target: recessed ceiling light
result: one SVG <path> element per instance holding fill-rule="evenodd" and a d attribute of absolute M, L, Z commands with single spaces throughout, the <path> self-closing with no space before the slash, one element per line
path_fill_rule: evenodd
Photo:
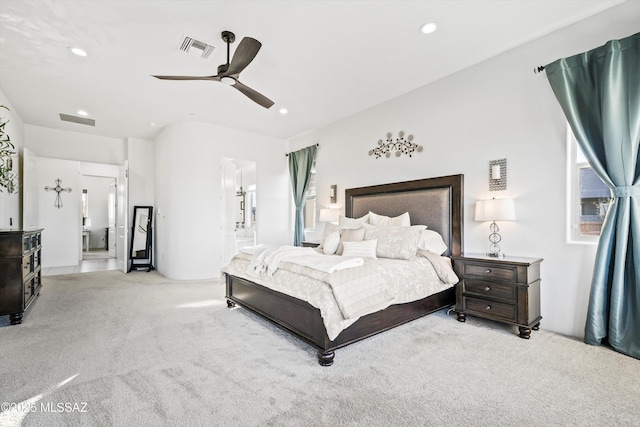
<path fill-rule="evenodd" d="M 156 122 L 150 122 L 147 124 L 151 127 L 155 127 L 156 126 Z"/>
<path fill-rule="evenodd" d="M 74 54 L 78 56 L 85 57 L 87 56 L 87 52 L 84 50 L 80 48 L 76 47 L 69 47 L 68 49 Z"/>
<path fill-rule="evenodd" d="M 78 110 L 77 113 L 78 115 L 83 116 L 88 116 L 88 112 L 84 110 Z"/>
<path fill-rule="evenodd" d="M 438 27 L 438 23 L 431 21 L 433 22 L 428 22 L 424 24 L 420 27 L 420 31 L 424 34 L 428 34 L 432 33 L 436 31 Z"/>
<path fill-rule="evenodd" d="M 288 114 L 288 110 L 286 108 L 282 108 L 279 110 L 280 114 L 284 115 Z"/>

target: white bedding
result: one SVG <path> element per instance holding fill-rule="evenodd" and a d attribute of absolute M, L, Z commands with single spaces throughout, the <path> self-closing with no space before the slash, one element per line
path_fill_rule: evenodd
<path fill-rule="evenodd" d="M 337 301 L 332 286 L 332 282 L 347 280 L 357 284 L 366 285 L 358 270 L 362 269 L 376 281 L 390 293 L 387 304 L 372 304 L 372 311 L 365 313 L 356 309 L 355 314 L 359 316 L 384 308 L 389 305 L 411 302 L 442 291 L 451 287 L 455 283 L 444 283 L 429 260 L 421 255 L 412 260 L 398 260 L 382 258 L 361 260 L 363 265 L 335 271 L 329 273 L 326 266 L 333 266 L 345 261 L 344 257 L 333 255 L 324 255 L 310 248 L 313 253 L 306 251 L 309 256 L 306 261 L 295 263 L 297 257 L 289 256 L 287 261 L 279 260 L 277 267 L 270 275 L 266 269 L 260 272 L 255 269 L 255 258 L 252 266 L 253 255 L 242 253 L 236 255 L 222 272 L 244 278 L 307 302 L 320 310 L 329 339 L 333 340 L 345 329 L 356 321 L 359 317 L 351 317 L 352 313 L 347 312 L 346 317 Z M 311 258 L 322 257 L 324 267 L 310 268 Z M 342 287 L 343 291 L 349 292 L 349 287 Z M 246 271 L 254 271 L 251 275 Z"/>

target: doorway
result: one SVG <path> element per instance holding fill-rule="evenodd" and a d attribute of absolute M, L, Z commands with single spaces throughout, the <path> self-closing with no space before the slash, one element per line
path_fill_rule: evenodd
<path fill-rule="evenodd" d="M 95 261 L 100 270 L 117 269 L 115 245 L 116 207 L 116 178 L 100 176 L 81 175 L 82 199 L 82 261 Z"/>
<path fill-rule="evenodd" d="M 222 158 L 222 210 L 221 214 L 223 235 L 223 242 L 222 265 L 226 265 L 237 252 L 244 247 L 257 245 L 257 229 L 258 225 L 257 218 L 257 193 L 256 162 L 247 160 Z"/>

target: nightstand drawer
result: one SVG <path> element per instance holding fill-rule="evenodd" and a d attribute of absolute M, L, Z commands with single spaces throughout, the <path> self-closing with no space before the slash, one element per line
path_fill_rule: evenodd
<path fill-rule="evenodd" d="M 511 285 L 499 284 L 490 282 L 471 280 L 466 279 L 464 282 L 464 290 L 465 294 L 468 293 L 500 300 L 509 303 L 517 304 L 517 286 Z"/>
<path fill-rule="evenodd" d="M 469 297 L 463 297 L 463 306 L 465 307 L 465 311 L 471 314 L 474 314 L 480 317 L 487 317 L 493 319 L 502 319 L 511 322 L 517 322 L 517 306 L 510 304 Z"/>
<path fill-rule="evenodd" d="M 498 266 L 487 264 L 482 265 L 480 264 L 475 264 L 465 261 L 463 269 L 463 275 L 467 276 L 471 275 L 481 277 L 488 279 L 494 279 L 512 282 L 516 283 L 517 273 L 515 268 Z"/>

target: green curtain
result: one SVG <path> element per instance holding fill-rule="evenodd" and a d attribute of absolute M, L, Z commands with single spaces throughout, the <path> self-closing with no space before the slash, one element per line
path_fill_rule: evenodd
<path fill-rule="evenodd" d="M 577 139 L 593 170 L 611 190 L 613 199 L 603 225 L 596 256 L 585 330 L 585 342 L 594 345 L 608 342 L 615 350 L 640 359 L 640 92 L 640 32 L 620 40 L 610 41 L 602 46 L 587 52 L 557 61 L 545 66 L 547 77 Z"/>
<path fill-rule="evenodd" d="M 306 193 L 308 189 L 310 181 L 312 167 L 315 160 L 317 146 L 313 145 L 289 154 L 289 169 L 293 194 L 294 201 L 296 208 L 295 215 L 294 246 L 301 246 L 304 236 L 304 220 L 303 211 L 306 199 Z"/>

